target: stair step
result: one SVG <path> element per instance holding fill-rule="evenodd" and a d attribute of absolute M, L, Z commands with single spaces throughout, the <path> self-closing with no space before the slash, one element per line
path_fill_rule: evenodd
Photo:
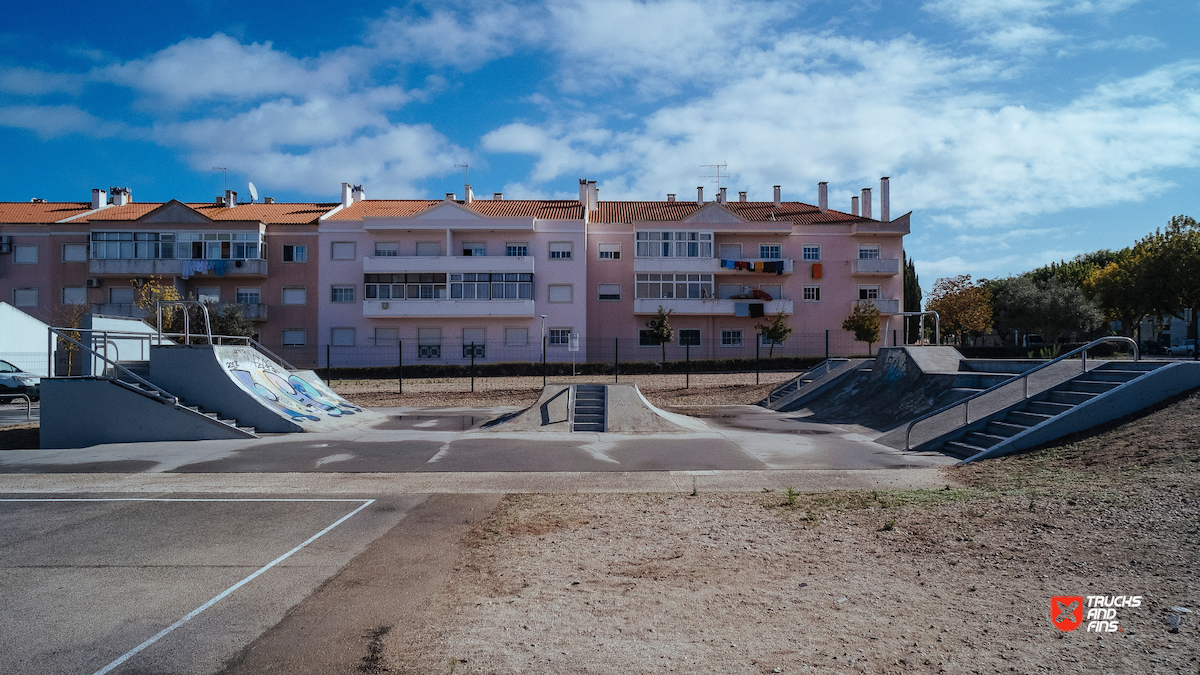
<path fill-rule="evenodd" d="M 1071 409 L 1076 406 L 1067 403 L 1047 401 L 1030 401 L 1026 407 L 1027 411 L 1046 414 L 1053 416 L 1063 413 Z"/>
<path fill-rule="evenodd" d="M 601 423 L 576 423 L 573 428 L 573 431 L 585 431 L 604 432 L 604 425 Z"/>
<path fill-rule="evenodd" d="M 1105 393 L 1123 384 L 1118 382 L 1099 380 L 1092 380 L 1076 379 L 1071 382 L 1071 388 L 1076 391 L 1095 393 Z"/>
<path fill-rule="evenodd" d="M 1124 383 L 1140 377 L 1143 372 L 1137 371 L 1128 371 L 1101 369 L 1094 369 L 1078 379 L 1085 380 Z"/>
<path fill-rule="evenodd" d="M 986 430 L 990 433 L 1007 438 L 1027 430 L 1031 426 L 1005 421 L 992 421 L 987 424 Z"/>
<path fill-rule="evenodd" d="M 971 431 L 966 434 L 965 441 L 974 446 L 988 448 L 1004 441 L 1006 437 L 999 435 L 990 434 L 982 432 Z"/>
<path fill-rule="evenodd" d="M 1030 411 L 1010 411 L 1006 416 L 1006 422 L 1031 427 L 1041 423 L 1053 417 L 1053 414 L 1046 414 Z"/>
<path fill-rule="evenodd" d="M 1077 405 L 1091 400 L 1098 395 L 1093 392 L 1085 392 L 1070 390 L 1054 390 L 1048 393 L 1048 400 L 1052 402 Z"/>
<path fill-rule="evenodd" d="M 949 441 L 943 445 L 942 452 L 961 459 L 965 459 L 985 450 L 986 448 L 976 446 L 960 441 Z"/>

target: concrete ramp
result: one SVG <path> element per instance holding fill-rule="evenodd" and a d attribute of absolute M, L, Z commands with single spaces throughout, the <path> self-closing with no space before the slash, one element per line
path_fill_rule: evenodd
<path fill-rule="evenodd" d="M 170 345 L 154 347 L 151 351 L 149 380 L 192 405 L 197 405 L 256 428 L 260 432 L 313 432 L 337 430 L 383 419 L 383 415 L 357 407 L 336 394 L 311 371 L 290 371 L 251 346 Z"/>
<path fill-rule="evenodd" d="M 578 385 L 593 389 L 598 386 L 604 389 L 603 399 L 605 406 L 603 432 L 628 434 L 649 433 L 683 433 L 712 432 L 702 420 L 661 410 L 650 403 L 642 394 L 635 383 L 604 385 Z M 546 385 L 540 398 L 533 406 L 502 422 L 485 427 L 481 432 L 571 432 L 572 408 L 578 396 L 576 385 Z M 596 429 L 586 429 L 595 433 Z"/>

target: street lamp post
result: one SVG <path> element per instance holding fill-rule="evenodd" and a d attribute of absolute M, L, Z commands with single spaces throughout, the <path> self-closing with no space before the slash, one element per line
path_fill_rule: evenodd
<path fill-rule="evenodd" d="M 540 315 L 541 321 L 541 354 L 543 366 L 543 386 L 546 387 L 546 343 L 545 322 L 548 315 L 542 314 Z"/>

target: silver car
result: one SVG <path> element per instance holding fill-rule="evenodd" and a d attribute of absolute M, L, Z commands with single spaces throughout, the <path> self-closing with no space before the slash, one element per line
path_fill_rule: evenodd
<path fill-rule="evenodd" d="M 1167 354 L 1171 356 L 1180 356 L 1193 357 L 1196 352 L 1196 339 L 1186 339 L 1180 344 L 1167 348 Z"/>
<path fill-rule="evenodd" d="M 24 372 L 9 362 L 0 359 L 0 403 L 7 403 L 12 401 L 16 395 L 24 394 L 32 401 L 37 401 L 40 396 L 40 377 Z"/>

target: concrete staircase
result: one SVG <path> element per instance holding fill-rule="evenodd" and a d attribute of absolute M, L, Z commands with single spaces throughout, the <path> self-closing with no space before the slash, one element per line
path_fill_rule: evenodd
<path fill-rule="evenodd" d="M 218 413 L 204 410 L 199 406 L 187 405 L 183 399 L 177 399 L 176 408 L 187 413 L 204 417 L 214 423 L 228 428 L 238 434 L 247 437 L 258 438 L 255 427 L 250 426 L 240 426 L 237 420 L 222 418 Z M 118 384 L 125 388 L 148 397 L 167 403 L 171 402 L 163 392 L 148 387 L 141 383 L 128 378 L 113 380 Z"/>
<path fill-rule="evenodd" d="M 862 370 L 861 366 L 872 362 L 866 359 L 831 358 L 820 363 L 773 390 L 759 405 L 774 410 L 793 409 L 842 379 Z M 866 372 L 871 371 L 868 365 Z"/>
<path fill-rule="evenodd" d="M 603 385 L 575 385 L 573 406 L 571 431 L 600 432 L 606 431 L 607 386 Z"/>

